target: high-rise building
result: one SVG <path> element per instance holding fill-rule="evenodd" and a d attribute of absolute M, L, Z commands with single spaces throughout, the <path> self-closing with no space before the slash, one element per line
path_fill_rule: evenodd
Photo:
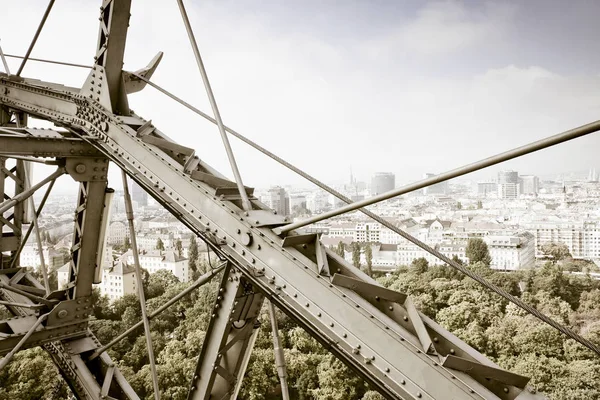
<path fill-rule="evenodd" d="M 506 171 L 502 171 L 498 172 L 498 184 L 503 184 L 508 183 L 515 184 L 519 184 L 519 180 L 518 173 L 517 171 L 508 170 Z"/>
<path fill-rule="evenodd" d="M 519 195 L 519 183 L 498 183 L 497 187 L 498 191 L 498 198 L 508 200 L 517 199 Z"/>
<path fill-rule="evenodd" d="M 521 175 L 520 178 L 520 193 L 528 195 L 537 195 L 539 188 L 539 177 L 532 175 Z"/>
<path fill-rule="evenodd" d="M 284 216 L 290 214 L 290 200 L 288 194 L 283 187 L 276 186 L 269 189 L 268 193 L 267 202 L 269 206 L 279 214 Z"/>
<path fill-rule="evenodd" d="M 370 191 L 372 196 L 378 195 L 392 190 L 395 188 L 395 174 L 388 172 L 377 172 L 372 176 L 371 183 L 371 189 Z"/>
<path fill-rule="evenodd" d="M 589 171 L 587 180 L 590 182 L 597 182 L 598 180 L 598 175 L 595 168 L 591 168 Z"/>
<path fill-rule="evenodd" d="M 448 193 L 448 183 L 449 182 L 445 181 L 444 182 L 440 182 L 429 186 L 424 188 L 423 192 L 425 195 L 444 194 L 444 195 Z M 435 174 L 429 173 L 425 173 L 423 177 L 425 179 L 430 178 L 435 176 Z"/>
<path fill-rule="evenodd" d="M 139 207 L 143 207 L 148 206 L 148 193 L 141 187 L 135 182 L 133 182 L 131 186 L 131 200 L 137 202 L 137 203 Z"/>

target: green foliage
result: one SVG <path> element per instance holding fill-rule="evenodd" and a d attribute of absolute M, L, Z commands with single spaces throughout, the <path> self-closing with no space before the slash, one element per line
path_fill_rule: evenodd
<path fill-rule="evenodd" d="M 188 250 L 188 266 L 193 275 L 196 275 L 198 271 L 197 264 L 199 254 L 197 241 L 196 240 L 196 236 L 192 234 L 190 237 L 190 244 Z"/>
<path fill-rule="evenodd" d="M 121 248 L 122 251 L 125 252 L 131 248 L 131 244 L 130 237 L 125 235 L 123 244 Z"/>
<path fill-rule="evenodd" d="M 541 246 L 541 252 L 549 258 L 551 258 L 554 263 L 559 262 L 564 259 L 571 257 L 570 251 L 566 245 L 562 243 L 548 243 L 550 244 L 545 244 Z"/>
<path fill-rule="evenodd" d="M 165 249 L 164 243 L 161 238 L 158 238 L 155 246 L 156 250 L 164 251 Z"/>
<path fill-rule="evenodd" d="M 419 273 L 424 273 L 428 270 L 429 265 L 428 261 L 425 258 L 421 257 L 421 258 L 414 259 L 411 264 L 411 268 L 414 272 Z"/>
<path fill-rule="evenodd" d="M 345 256 L 345 246 L 343 242 L 341 241 L 340 240 L 335 251 L 340 257 L 344 258 Z"/>
<path fill-rule="evenodd" d="M 364 249 L 365 254 L 366 264 L 366 273 L 371 277 L 373 276 L 372 263 L 373 256 L 372 251 L 371 245 L 372 244 L 368 243 L 365 246 L 365 251 Z"/>
<path fill-rule="evenodd" d="M 506 369 L 531 377 L 531 385 L 538 390 L 546 393 L 552 399 L 585 399 L 600 398 L 600 382 L 597 377 L 600 367 L 598 357 L 586 348 L 514 305 L 503 300 L 468 278 L 464 278 L 449 267 L 416 268 L 414 264 L 425 266 L 423 260 L 415 260 L 410 268 L 401 268 L 389 277 L 380 278 L 379 282 L 392 289 L 411 295 L 417 307 L 444 327 Z M 600 284 L 585 277 L 565 275 L 559 266 L 548 262 L 543 268 L 525 272 L 503 273 L 497 272 L 480 262 L 468 267 L 561 323 L 572 327 L 585 338 L 600 345 Z M 526 291 L 519 291 L 519 282 L 527 282 Z"/>
<path fill-rule="evenodd" d="M 182 257 L 183 251 L 182 241 L 180 239 L 177 239 L 176 243 L 175 241 L 175 248 L 179 257 Z"/>
<path fill-rule="evenodd" d="M 472 281 L 450 267 L 429 265 L 426 259 L 415 259 L 413 263 L 378 279 L 385 287 L 410 295 L 418 309 L 504 368 L 531 377 L 531 385 L 554 399 L 600 399 L 600 360 L 592 352 Z M 561 323 L 569 325 L 585 338 L 600 346 L 600 283 L 585 276 L 564 275 L 560 264 L 548 263 L 541 268 L 524 272 L 501 273 L 491 269 L 481 261 L 467 267 Z M 216 279 L 186 296 L 151 321 L 151 327 L 162 399 L 185 399 L 214 305 L 218 283 Z M 379 400 L 383 398 L 284 314 L 276 312 L 287 369 L 291 398 L 301 400 L 328 399 Z M 0 371 L 0 399 L 56 399 L 69 398 L 69 389 L 44 351 L 38 348 L 19 352 L 7 367 Z M 281 398 L 279 382 L 275 368 L 268 314 L 263 310 L 260 317 L 262 322 L 239 396 L 241 400 L 273 400 Z M 96 290 L 92 294 L 94 319 L 89 326 L 101 342 L 106 343 L 142 318 L 137 295 L 128 295 L 111 303 Z M 141 327 L 108 351 L 142 400 L 152 398 L 152 382 L 149 370 L 145 339 Z M 152 312 L 191 284 L 179 282 L 169 271 L 162 271 L 143 277 L 148 311 Z M 360 255 L 360 247 L 354 242 L 352 250 Z"/>
<path fill-rule="evenodd" d="M 486 243 L 482 239 L 478 238 L 470 238 L 465 251 L 470 263 L 473 264 L 480 262 L 484 264 L 489 267 L 491 263 L 491 257 Z"/>
<path fill-rule="evenodd" d="M 46 400 L 63 399 L 68 398 L 69 389 L 65 381 L 61 378 L 58 370 L 46 352 L 42 349 L 38 347 L 18 352 L 7 366 L 0 371 L 0 400 L 11 400 L 15 399 L 30 400 Z"/>
<path fill-rule="evenodd" d="M 357 268 L 360 268 L 361 263 L 360 260 L 361 251 L 359 243 L 355 242 L 354 241 L 351 245 L 352 251 L 352 261 L 353 265 Z"/>

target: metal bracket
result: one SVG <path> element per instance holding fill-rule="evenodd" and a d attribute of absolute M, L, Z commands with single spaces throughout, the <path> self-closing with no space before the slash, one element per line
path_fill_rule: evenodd
<path fill-rule="evenodd" d="M 49 315 L 47 323 L 48 327 L 64 325 L 64 324 L 87 320 L 87 316 L 91 313 L 90 297 L 86 297 L 84 298 L 80 298 L 76 300 L 69 300 L 63 301 L 56 305 Z"/>
<path fill-rule="evenodd" d="M 313 242 L 319 238 L 318 234 L 311 233 L 308 234 L 289 235 L 283 238 L 282 247 L 288 247 L 292 246 L 305 244 L 309 244 Z M 272 231 L 276 232 L 277 228 Z"/>
<path fill-rule="evenodd" d="M 380 299 L 387 300 L 399 304 L 403 304 L 407 298 L 407 295 L 373 284 L 368 283 L 364 281 L 336 273 L 333 275 L 332 284 L 350 289 L 354 291 L 366 299 L 370 298 L 374 298 L 376 301 Z"/>
<path fill-rule="evenodd" d="M 488 366 L 460 357 L 449 355 L 442 359 L 442 366 L 456 370 L 466 372 L 469 374 L 475 375 L 495 380 L 502 383 L 524 389 L 531 378 L 523 376 L 501 369 Z"/>
<path fill-rule="evenodd" d="M 67 172 L 75 181 L 80 182 L 102 181 L 106 181 L 108 170 L 108 159 L 104 158 L 93 158 L 81 159 L 67 158 L 65 167 Z"/>

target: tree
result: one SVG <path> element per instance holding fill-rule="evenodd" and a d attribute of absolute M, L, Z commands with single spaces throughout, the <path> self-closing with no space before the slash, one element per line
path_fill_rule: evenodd
<path fill-rule="evenodd" d="M 489 252 L 487 244 L 483 240 L 479 238 L 471 238 L 468 242 L 466 249 L 466 255 L 469 260 L 470 264 L 474 264 L 478 262 L 482 262 L 484 264 L 489 267 L 492 261 Z"/>
<path fill-rule="evenodd" d="M 461 202 L 459 200 L 456 204 L 456 208 L 459 210 L 461 210 L 463 207 Z"/>
<path fill-rule="evenodd" d="M 196 265 L 198 258 L 198 247 L 195 235 L 191 235 L 190 240 L 190 244 L 188 250 L 188 263 L 189 269 L 194 273 L 198 272 L 197 271 L 197 265 Z"/>
<path fill-rule="evenodd" d="M 477 203 L 477 209 L 482 209 L 483 207 L 482 201 L 480 200 L 478 200 Z"/>
<path fill-rule="evenodd" d="M 464 264 L 462 260 L 455 254 L 454 256 L 453 254 L 452 261 L 453 261 L 458 264 L 461 265 L 463 265 Z"/>
<path fill-rule="evenodd" d="M 123 244 L 122 249 L 125 253 L 127 251 L 131 248 L 131 244 L 130 237 L 125 235 Z"/>
<path fill-rule="evenodd" d="M 161 238 L 158 238 L 156 243 L 156 247 L 155 247 L 157 250 L 164 251 L 165 249 L 164 243 Z"/>
<path fill-rule="evenodd" d="M 344 258 L 345 256 L 345 246 L 343 242 L 341 241 L 340 240 L 335 251 L 340 257 Z"/>
<path fill-rule="evenodd" d="M 372 267 L 372 258 L 373 258 L 371 245 L 372 244 L 368 243 L 365 246 L 365 250 L 366 268 L 366 272 L 371 278 L 373 274 Z"/>
<path fill-rule="evenodd" d="M 423 273 L 427 272 L 429 266 L 428 262 L 425 258 L 421 257 L 421 258 L 414 259 L 411 264 L 411 267 L 412 271 L 419 273 Z"/>
<path fill-rule="evenodd" d="M 182 243 L 183 242 L 179 239 L 178 238 L 175 244 L 175 248 L 177 252 L 179 257 L 181 258 L 182 256 L 183 250 Z"/>
<path fill-rule="evenodd" d="M 352 260 L 353 264 L 356 268 L 360 268 L 361 263 L 360 261 L 360 257 L 361 253 L 360 246 L 357 242 L 353 242 L 352 245 Z"/>
<path fill-rule="evenodd" d="M 547 257 L 552 258 L 552 262 L 555 263 L 567 258 L 570 258 L 571 256 L 569 249 L 564 243 L 548 243 L 550 244 L 545 244 L 541 246 L 541 250 Z"/>

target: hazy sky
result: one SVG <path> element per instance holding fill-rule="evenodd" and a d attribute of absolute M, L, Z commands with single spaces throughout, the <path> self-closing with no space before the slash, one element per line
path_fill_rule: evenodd
<path fill-rule="evenodd" d="M 527 1 L 511 2 L 449 1 L 443 2 L 389 1 L 185 1 L 204 61 L 225 123 L 298 166 L 329 182 L 347 181 L 351 166 L 356 177 L 367 180 L 374 171 L 395 171 L 398 184 L 419 179 L 424 172 L 438 173 L 600 118 L 600 53 L 598 49 L 600 1 Z M 152 80 L 209 113 L 210 109 L 175 0 L 133 0 L 124 69 L 135 70 L 144 66 L 159 50 L 166 53 Z M 92 64 L 98 33 L 99 0 L 58 0 L 31 56 L 88 64 Z M 177 141 L 196 149 L 198 156 L 231 177 L 217 128 L 149 87 L 129 97 L 131 107 Z M 518 169 L 521 173 L 546 174 L 599 167 L 600 133 L 475 174 L 474 179 L 488 178 L 501 168 Z M 4 0 L 0 23 L 1 45 L 7 54 L 24 54 L 47 4 L 44 0 Z M 232 138 L 232 142 L 246 184 L 253 186 L 304 182 L 282 167 Z M 22 75 L 81 86 L 87 74 L 85 70 L 29 62 Z M 19 62 L 10 60 L 14 72 Z"/>

